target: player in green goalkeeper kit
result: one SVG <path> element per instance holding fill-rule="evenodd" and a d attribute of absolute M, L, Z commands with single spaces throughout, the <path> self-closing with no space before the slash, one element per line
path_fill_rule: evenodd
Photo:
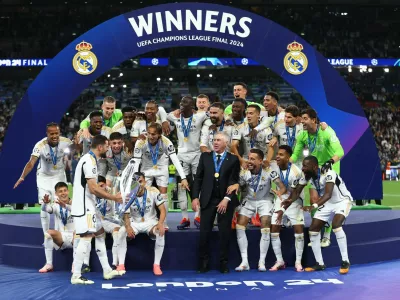
<path fill-rule="evenodd" d="M 318 160 L 322 173 L 326 172 L 328 169 L 332 169 L 338 174 L 340 174 L 340 159 L 344 156 L 344 151 L 339 140 L 336 135 L 333 129 L 329 127 L 325 130 L 320 130 L 320 126 L 318 122 L 317 114 L 315 110 L 310 108 L 303 111 L 301 115 L 302 119 L 303 129 L 296 138 L 296 144 L 290 159 L 291 162 L 295 162 L 302 157 L 303 148 L 307 147 L 310 155 L 315 156 Z M 328 247 L 330 244 L 330 235 L 332 228 L 331 224 L 326 224 L 330 226 L 325 227 L 325 232 L 321 243 L 321 247 Z M 311 205 L 317 201 L 320 196 L 316 190 L 310 188 L 310 199 Z M 312 216 L 315 214 L 315 210 L 310 215 Z"/>

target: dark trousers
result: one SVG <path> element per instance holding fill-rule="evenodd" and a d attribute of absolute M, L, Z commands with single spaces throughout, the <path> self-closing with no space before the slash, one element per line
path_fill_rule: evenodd
<path fill-rule="evenodd" d="M 229 250 L 229 246 L 231 231 L 231 225 L 234 212 L 235 208 L 231 203 L 228 204 L 226 212 L 222 214 L 217 213 L 217 206 L 222 199 L 212 198 L 206 207 L 202 208 L 201 209 L 200 238 L 199 249 L 200 262 L 205 261 L 209 261 L 210 252 L 209 247 L 209 242 L 211 238 L 211 234 L 216 214 L 218 214 L 218 222 L 219 236 L 220 248 L 219 253 L 220 259 L 220 263 L 227 263 L 228 259 Z"/>

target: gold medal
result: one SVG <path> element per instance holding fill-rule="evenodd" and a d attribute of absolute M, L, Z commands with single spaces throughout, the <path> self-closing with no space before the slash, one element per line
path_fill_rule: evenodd
<path fill-rule="evenodd" d="M 188 138 L 186 137 L 184 137 L 184 142 L 187 142 L 188 140 Z"/>
<path fill-rule="evenodd" d="M 256 197 L 256 192 L 255 193 L 254 191 L 253 196 Z"/>
<path fill-rule="evenodd" d="M 155 165 L 154 164 L 153 169 L 158 169 L 157 165 Z"/>
<path fill-rule="evenodd" d="M 145 221 L 144 217 L 142 217 L 141 220 L 143 223 Z"/>
<path fill-rule="evenodd" d="M 57 168 L 57 166 L 55 165 L 53 165 L 53 169 L 56 170 Z"/>
<path fill-rule="evenodd" d="M 219 178 L 219 173 L 215 173 L 214 176 L 215 178 Z"/>

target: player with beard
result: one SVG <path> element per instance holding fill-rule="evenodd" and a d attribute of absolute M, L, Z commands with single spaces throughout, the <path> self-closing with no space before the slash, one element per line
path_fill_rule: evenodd
<path fill-rule="evenodd" d="M 140 187 L 135 200 L 134 204 L 130 207 L 129 212 L 124 215 L 125 225 L 128 238 L 134 238 L 139 234 L 144 233 L 148 235 L 151 239 L 155 240 L 154 252 L 155 252 L 153 268 L 153 273 L 158 276 L 162 274 L 160 263 L 164 249 L 165 243 L 165 234 L 164 223 L 166 215 L 164 204 L 165 198 L 162 197 L 159 191 L 154 187 L 146 186 L 145 174 L 139 172 L 134 174 L 137 176 Z M 156 206 L 160 212 L 160 217 L 158 220 L 157 218 Z"/>
<path fill-rule="evenodd" d="M 258 266 L 258 270 L 262 272 L 266 272 L 265 261 L 270 242 L 270 230 L 274 196 L 271 192 L 271 183 L 273 180 L 280 189 L 279 194 L 285 194 L 286 188 L 280 179 L 276 171 L 269 169 L 263 169 L 262 165 L 264 157 L 264 153 L 260 150 L 254 148 L 249 151 L 249 155 L 247 165 L 247 169 L 242 169 L 239 179 L 239 184 L 234 185 L 233 189 L 237 190 L 240 186 L 243 191 L 241 205 L 239 211 L 239 215 L 236 227 L 237 238 L 242 260 L 241 264 L 235 269 L 238 272 L 250 270 L 247 251 L 248 243 L 245 230 L 250 218 L 256 213 L 260 214 L 261 224 L 260 255 Z M 227 194 L 234 192 L 228 189 Z"/>
<path fill-rule="evenodd" d="M 233 95 L 235 99 L 240 98 L 245 100 L 246 104 L 246 106 L 251 104 L 258 105 L 262 111 L 265 108 L 260 104 L 255 102 L 247 101 L 246 99 L 248 92 L 248 88 L 246 84 L 242 82 L 238 82 L 240 83 L 235 83 L 233 87 Z M 233 111 L 233 102 L 232 104 L 226 107 L 225 112 L 226 115 L 230 115 Z"/>
<path fill-rule="evenodd" d="M 190 190 L 192 190 L 193 181 L 197 170 L 201 153 L 200 150 L 200 139 L 202 127 L 204 122 L 208 117 L 204 112 L 197 113 L 193 110 L 194 106 L 193 99 L 191 96 L 186 96 L 181 99 L 180 106 L 180 115 L 176 112 L 171 112 L 168 116 L 168 120 L 173 123 L 177 131 L 178 143 L 178 158 L 183 168 L 186 178 L 189 182 Z M 190 221 L 188 215 L 188 205 L 187 190 L 180 185 L 178 188 L 178 198 L 183 218 L 177 228 L 180 230 L 190 227 Z"/>
<path fill-rule="evenodd" d="M 103 101 L 100 112 L 100 116 L 102 117 L 102 124 L 107 127 L 112 128 L 117 122 L 121 120 L 122 116 L 122 113 L 120 109 L 116 109 L 116 99 L 111 96 L 106 96 Z M 91 125 L 90 114 L 86 119 L 81 122 L 80 126 L 81 130 L 81 134 L 82 134 L 84 138 L 89 140 L 93 136 L 90 132 L 89 126 Z"/>
<path fill-rule="evenodd" d="M 299 197 L 292 202 L 290 206 L 286 209 L 281 205 L 288 202 L 283 201 L 288 198 L 293 189 L 295 189 L 301 178 L 302 174 L 301 170 L 295 165 L 289 162 L 290 157 L 292 154 L 292 149 L 287 145 L 280 145 L 276 158 L 277 162 L 277 166 L 276 170 L 280 176 L 281 180 L 285 186 L 288 193 L 275 198 L 274 209 L 274 213 L 272 217 L 271 236 L 271 242 L 277 261 L 270 271 L 276 271 L 285 268 L 285 263 L 282 256 L 281 245 L 281 241 L 279 235 L 281 228 L 280 224 L 281 224 L 283 215 L 287 216 L 294 228 L 296 256 L 295 266 L 296 272 L 302 272 L 303 268 L 301 262 L 304 246 L 304 214 L 302 209 L 303 205 L 303 201 L 305 196 L 303 190 L 299 195 Z"/>
<path fill-rule="evenodd" d="M 108 262 L 107 254 L 105 244 L 105 234 L 102 226 L 100 213 L 96 209 L 97 202 L 96 197 L 110 200 L 122 203 L 121 194 L 113 195 L 109 194 L 97 185 L 97 160 L 105 156 L 109 146 L 107 137 L 100 135 L 93 137 L 90 151 L 81 157 L 76 169 L 73 190 L 74 199 L 72 206 L 71 213 L 73 217 L 76 234 L 80 236 L 80 240 L 75 254 L 73 266 L 73 274 L 71 278 L 71 284 L 93 284 L 94 282 L 86 279 L 81 274 L 81 270 L 84 258 L 87 254 L 89 246 L 93 237 L 95 237 L 96 252 L 98 256 L 103 269 L 103 275 L 104 279 L 111 279 L 121 274 L 118 271 L 111 268 Z"/>
<path fill-rule="evenodd" d="M 147 126 L 152 123 L 157 123 L 161 125 L 165 135 L 170 135 L 170 125 L 167 119 L 167 114 L 164 108 L 158 105 L 155 100 L 151 100 L 146 103 L 145 108 L 145 120 L 136 120 L 133 125 L 133 129 L 132 136 L 135 140 L 140 137 L 141 137 L 143 140 L 147 132 Z"/>
<path fill-rule="evenodd" d="M 136 113 L 136 109 L 132 107 L 124 107 L 122 110 L 122 120 L 117 123 L 117 124 L 113 126 L 112 131 L 113 132 L 118 132 L 122 134 L 125 141 L 126 140 L 130 140 L 133 122 L 135 121 Z"/>
<path fill-rule="evenodd" d="M 103 116 L 101 112 L 97 111 L 93 111 L 89 116 L 90 120 L 90 127 L 88 128 L 89 136 L 90 137 L 86 137 L 83 129 L 79 130 L 76 137 L 76 143 L 80 152 L 84 155 L 90 151 L 92 141 L 93 137 L 98 135 L 102 135 L 108 138 L 111 133 L 111 128 L 103 125 Z"/>
<path fill-rule="evenodd" d="M 189 185 L 183 169 L 175 152 L 175 148 L 169 139 L 162 135 L 162 129 L 160 124 L 156 123 L 151 123 L 147 129 L 147 136 L 144 140 L 140 140 L 136 143 L 134 151 L 135 172 L 139 171 L 139 167 L 141 164 L 141 172 L 143 172 L 148 186 L 152 186 L 153 180 L 155 180 L 164 202 L 166 215 L 168 211 L 168 197 L 167 190 L 169 178 L 169 174 L 168 167 L 170 158 L 174 165 L 181 179 L 180 187 L 189 191 Z M 166 222 L 164 223 L 165 229 L 168 230 L 169 228 Z"/>
<path fill-rule="evenodd" d="M 340 159 L 344 156 L 344 151 L 339 140 L 331 127 L 323 130 L 321 125 L 318 121 L 318 117 L 316 111 L 310 108 L 305 110 L 301 113 L 303 129 L 297 137 L 296 140 L 296 144 L 293 150 L 293 154 L 290 159 L 291 162 L 296 162 L 301 156 L 304 148 L 307 147 L 309 151 L 309 154 L 315 156 L 320 164 L 322 173 L 324 173 L 333 168 L 337 174 L 340 174 Z M 328 223 L 321 243 L 322 247 L 328 247 L 330 244 L 330 234 L 333 227 Z M 310 200 L 312 205 L 318 198 L 318 196 L 315 191 L 310 190 Z"/>
<path fill-rule="evenodd" d="M 18 187 L 32 170 L 39 159 L 36 176 L 39 203 L 41 204 L 45 195 L 49 195 L 51 200 L 55 201 L 56 197 L 54 189 L 55 185 L 59 182 L 66 182 L 66 179 L 64 155 L 66 151 L 71 146 L 72 141 L 67 138 L 60 136 L 60 129 L 57 123 L 49 123 L 46 127 L 46 131 L 47 137 L 39 141 L 34 147 L 30 159 L 25 166 L 23 171 L 20 177 L 14 186 L 14 189 Z M 49 230 L 50 216 L 47 212 L 42 210 L 40 213 L 42 229 L 45 234 Z M 55 229 L 58 229 L 56 223 Z"/>
<path fill-rule="evenodd" d="M 311 223 L 309 230 L 310 239 L 312 244 L 312 248 L 317 264 L 313 267 L 307 268 L 304 270 L 308 272 L 315 271 L 320 271 L 326 268 L 323 261 L 320 240 L 320 232 L 324 225 L 329 219 L 331 214 L 334 214 L 332 225 L 338 244 L 342 258 L 340 274 L 347 274 L 350 266 L 347 249 L 347 240 L 346 235 L 342 228 L 343 223 L 348 216 L 350 212 L 352 204 L 352 197 L 341 177 L 333 170 L 328 169 L 324 174 L 319 166 L 318 159 L 314 156 L 307 156 L 303 162 L 303 175 L 298 185 L 292 192 L 288 200 L 282 203 L 286 210 L 297 199 L 304 188 L 310 181 L 312 189 L 318 193 L 318 199 L 310 206 L 303 207 L 304 210 L 309 212 L 316 210 Z"/>
<path fill-rule="evenodd" d="M 199 94 L 196 99 L 196 102 L 197 112 L 208 112 L 209 106 L 210 108 L 210 103 L 209 98 L 207 95 L 203 94 Z"/>

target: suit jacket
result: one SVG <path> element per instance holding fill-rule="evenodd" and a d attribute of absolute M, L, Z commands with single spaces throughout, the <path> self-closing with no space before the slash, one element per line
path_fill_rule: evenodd
<path fill-rule="evenodd" d="M 192 199 L 199 198 L 200 193 L 201 191 L 200 204 L 202 208 L 206 207 L 212 197 L 214 183 L 215 177 L 214 178 L 215 170 L 213 156 L 213 152 L 203 152 L 200 157 L 199 163 L 194 181 Z M 228 186 L 239 183 L 240 164 L 238 157 L 228 152 L 221 166 L 219 180 L 221 200 L 225 196 L 231 197 L 231 204 L 235 206 L 239 205 L 238 199 L 235 193 L 227 195 L 226 191 Z"/>

